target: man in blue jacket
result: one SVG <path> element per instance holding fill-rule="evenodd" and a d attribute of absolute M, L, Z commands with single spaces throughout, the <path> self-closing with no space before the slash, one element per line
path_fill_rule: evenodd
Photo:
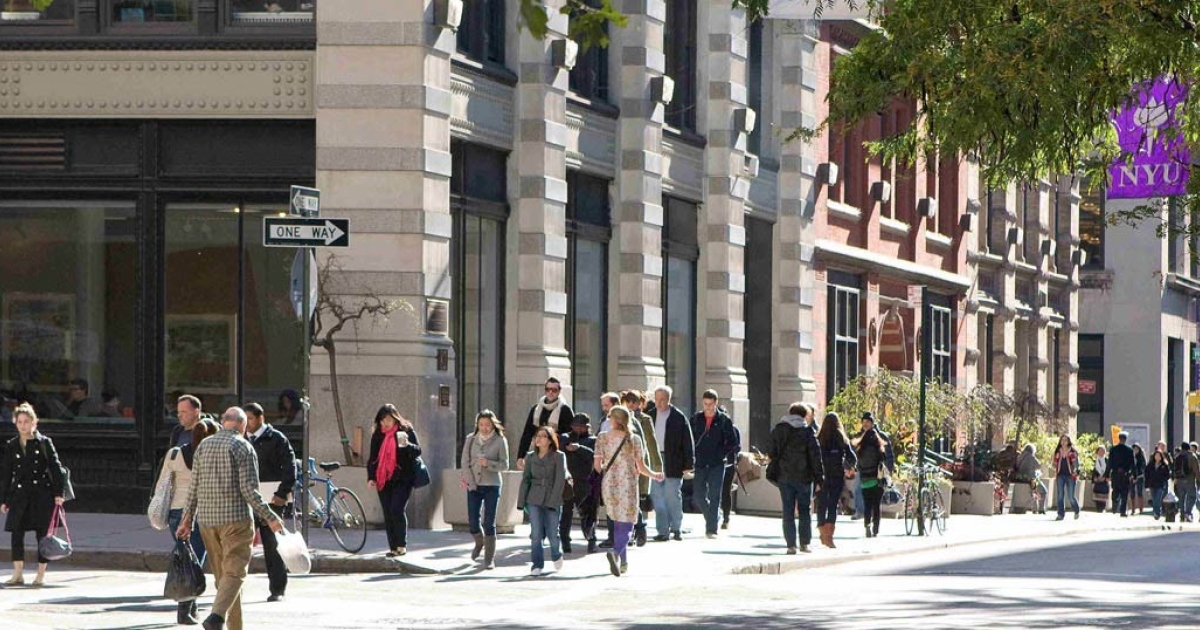
<path fill-rule="evenodd" d="M 692 416 L 690 429 L 694 438 L 695 472 L 692 495 L 693 503 L 705 518 L 707 538 L 717 538 L 722 487 L 727 459 L 739 448 L 732 421 L 727 414 L 718 409 L 719 397 L 714 390 L 708 389 L 702 395 L 702 411 Z"/>
<path fill-rule="evenodd" d="M 682 412 L 671 403 L 672 391 L 670 387 L 660 386 L 654 391 L 655 409 L 653 413 L 655 437 L 661 453 L 665 478 L 661 481 L 652 481 L 650 491 L 655 513 L 656 534 L 654 541 L 681 540 L 683 510 L 681 489 L 684 475 L 694 469 L 695 460 L 694 443 L 689 422 Z"/>

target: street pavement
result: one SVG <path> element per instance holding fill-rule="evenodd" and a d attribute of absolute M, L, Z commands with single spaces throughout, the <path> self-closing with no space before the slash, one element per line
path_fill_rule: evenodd
<path fill-rule="evenodd" d="M 569 561 L 561 574 L 530 578 L 523 567 L 504 567 L 491 572 L 464 571 L 454 575 L 351 574 L 293 577 L 285 603 L 266 603 L 266 577 L 252 575 L 245 587 L 246 628 L 395 629 L 571 628 L 580 630 L 626 628 L 642 630 L 673 628 L 782 630 L 786 629 L 951 628 L 1196 628 L 1200 623 L 1195 550 L 1200 542 L 1200 531 L 1103 530 L 1082 533 L 1017 538 L 1001 543 L 975 543 L 888 556 L 861 553 L 853 561 L 778 575 L 718 573 L 690 574 L 667 567 L 647 567 L 652 547 L 630 551 L 631 574 L 612 578 L 601 558 Z M 161 599 L 161 574 L 68 568 L 52 571 L 47 588 L 0 590 L 0 624 L 6 629 L 146 629 L 174 627 L 174 603 Z M 704 555 L 704 550 L 675 542 L 678 552 Z M 202 612 L 211 603 L 211 592 L 200 600 Z"/>

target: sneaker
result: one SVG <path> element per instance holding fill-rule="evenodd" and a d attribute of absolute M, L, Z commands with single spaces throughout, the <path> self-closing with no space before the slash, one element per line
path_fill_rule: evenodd
<path fill-rule="evenodd" d="M 543 569 L 539 568 L 533 568 L 531 571 L 530 575 L 533 577 L 540 577 L 543 573 Z"/>
<path fill-rule="evenodd" d="M 709 539 L 713 539 L 717 538 L 717 533 L 713 532 L 710 532 L 706 533 L 706 538 Z"/>
<path fill-rule="evenodd" d="M 680 541 L 682 540 L 681 533 L 678 531 L 674 532 L 673 531 L 672 539 L 676 541 Z"/>
<path fill-rule="evenodd" d="M 1056 521 L 1060 521 L 1064 520 L 1065 516 L 1066 515 L 1058 515 L 1055 520 Z"/>
<path fill-rule="evenodd" d="M 811 551 L 809 547 L 809 545 L 801 544 L 798 550 L 802 553 L 811 553 Z"/>
<path fill-rule="evenodd" d="M 622 575 L 626 573 L 627 573 L 628 568 L 628 564 L 626 562 L 622 562 L 619 567 L 619 571 Z"/>
<path fill-rule="evenodd" d="M 721 529 L 726 530 L 728 530 L 729 526 L 729 522 L 727 519 L 723 521 L 721 525 Z"/>
<path fill-rule="evenodd" d="M 670 540 L 670 535 L 666 534 L 661 534 L 654 536 L 652 540 L 656 542 L 664 542 Z"/>
<path fill-rule="evenodd" d="M 564 563 L 563 558 L 560 557 L 559 559 L 553 561 L 553 565 L 556 572 L 561 571 Z"/>
<path fill-rule="evenodd" d="M 1078 511 L 1077 510 L 1074 514 L 1074 517 L 1077 521 L 1080 517 L 1080 512 Z"/>
<path fill-rule="evenodd" d="M 615 552 L 610 551 L 605 554 L 609 563 L 611 573 L 617 577 L 621 576 L 619 559 Z"/>
<path fill-rule="evenodd" d="M 788 547 L 786 553 L 786 555 L 796 555 L 797 553 L 797 548 L 793 547 Z"/>

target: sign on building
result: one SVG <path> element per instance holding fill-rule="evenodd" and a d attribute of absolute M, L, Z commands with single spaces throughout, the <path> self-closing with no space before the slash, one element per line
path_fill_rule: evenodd
<path fill-rule="evenodd" d="M 1141 199 L 1185 194 L 1190 160 L 1190 153 L 1179 127 L 1181 115 L 1177 108 L 1186 100 L 1188 86 L 1173 78 L 1162 77 L 1141 86 L 1128 105 L 1114 112 L 1111 119 L 1123 154 L 1109 168 L 1110 182 L 1107 195 L 1109 199 Z"/>

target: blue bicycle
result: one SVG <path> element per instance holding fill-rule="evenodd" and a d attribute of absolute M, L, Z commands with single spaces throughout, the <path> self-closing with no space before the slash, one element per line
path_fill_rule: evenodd
<path fill-rule="evenodd" d="M 348 553 L 358 553 L 365 545 L 367 534 L 367 523 L 364 509 L 360 500 L 351 490 L 337 487 L 333 479 L 333 472 L 341 467 L 340 462 L 321 462 L 318 467 L 328 476 L 324 477 L 318 476 L 317 467 L 314 458 L 308 458 L 309 481 L 308 488 L 302 488 L 303 478 L 298 475 L 295 490 L 296 499 L 292 517 L 293 521 L 293 531 L 300 531 L 302 523 L 299 507 L 301 492 L 308 492 L 308 516 L 310 526 L 319 526 L 330 531 L 340 546 Z M 320 497 L 312 490 L 316 484 L 323 484 L 325 488 L 324 496 Z"/>

